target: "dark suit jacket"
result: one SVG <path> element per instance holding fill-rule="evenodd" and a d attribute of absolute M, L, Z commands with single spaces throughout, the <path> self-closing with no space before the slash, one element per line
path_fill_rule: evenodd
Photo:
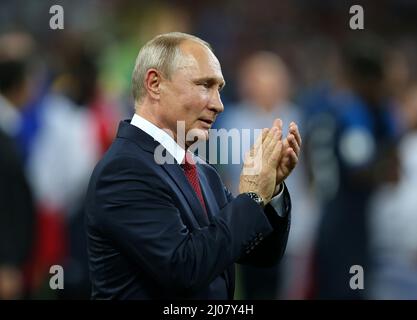
<path fill-rule="evenodd" d="M 208 212 L 207 216 L 179 164 L 157 164 L 154 159 L 154 150 L 159 144 L 150 136 L 125 120 L 120 125 L 115 141 L 93 172 L 87 193 L 86 208 L 86 221 L 88 240 L 89 263 L 92 282 L 92 298 L 100 299 L 232 299 L 234 290 L 234 263 L 239 262 L 262 266 L 270 266 L 278 262 L 285 250 L 290 222 L 290 197 L 285 187 L 283 211 L 287 213 L 285 218 L 279 217 L 270 205 L 264 210 L 244 193 L 235 198 L 226 190 L 217 172 L 209 164 L 198 164 L 198 172 L 203 194 Z"/>
<path fill-rule="evenodd" d="M 0 265 L 7 265 L 22 268 L 29 258 L 33 248 L 35 224 L 35 206 L 30 188 L 24 173 L 23 165 L 16 148 L 14 141 L 0 129 Z"/>

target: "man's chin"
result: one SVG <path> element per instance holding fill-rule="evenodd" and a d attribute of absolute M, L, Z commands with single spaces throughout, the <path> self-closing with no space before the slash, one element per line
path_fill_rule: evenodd
<path fill-rule="evenodd" d="M 207 141 L 209 137 L 209 129 L 193 128 L 195 129 L 191 129 L 187 134 L 186 140 L 192 144 L 193 143 L 195 143 L 199 141 Z"/>
<path fill-rule="evenodd" d="M 205 129 L 195 128 L 197 129 L 191 129 L 187 134 L 187 141 L 186 145 L 188 149 L 193 149 L 192 151 L 197 148 L 202 143 L 208 140 L 209 136 L 209 130 Z"/>

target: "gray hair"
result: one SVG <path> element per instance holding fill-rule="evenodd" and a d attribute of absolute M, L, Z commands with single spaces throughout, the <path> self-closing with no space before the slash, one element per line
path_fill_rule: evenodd
<path fill-rule="evenodd" d="M 194 41 L 208 47 L 211 51 L 211 46 L 205 41 L 195 36 L 189 34 L 178 32 L 172 32 L 159 35 L 148 42 L 141 48 L 136 59 L 134 70 L 132 76 L 132 91 L 135 102 L 140 102 L 144 97 L 146 93 L 145 82 L 146 73 L 149 69 L 153 68 L 161 72 L 168 80 L 179 65 L 181 54 L 179 47 L 182 42 L 188 40 Z"/>

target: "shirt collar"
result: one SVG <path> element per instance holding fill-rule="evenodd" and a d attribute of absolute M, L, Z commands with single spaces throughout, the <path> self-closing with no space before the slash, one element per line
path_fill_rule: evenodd
<path fill-rule="evenodd" d="M 130 123 L 143 131 L 148 134 L 163 146 L 176 160 L 179 164 L 183 163 L 186 151 L 179 145 L 176 142 L 169 134 L 149 121 L 142 117 L 136 114 L 135 113 Z"/>
<path fill-rule="evenodd" d="M 10 136 L 15 136 L 20 128 L 21 122 L 21 118 L 19 113 L 11 104 L 5 97 L 0 94 L 0 127 L 4 132 Z"/>

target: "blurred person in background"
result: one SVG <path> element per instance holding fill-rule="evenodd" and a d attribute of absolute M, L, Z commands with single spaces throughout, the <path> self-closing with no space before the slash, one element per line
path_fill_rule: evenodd
<path fill-rule="evenodd" d="M 40 235 L 34 263 L 34 297 L 63 298 L 68 299 L 79 298 L 90 298 L 90 288 L 85 237 L 83 231 L 82 204 L 89 176 L 98 158 L 107 148 L 114 136 L 116 123 L 119 119 L 116 106 L 108 101 L 99 88 L 97 80 L 98 76 L 96 47 L 87 45 L 89 37 L 79 34 L 63 34 L 56 39 L 50 53 L 52 59 L 48 63 L 51 76 L 51 85 L 37 107 L 36 113 L 38 126 L 31 143 L 31 149 L 27 162 L 28 171 L 40 216 Z M 62 265 L 65 271 L 64 290 L 53 291 L 49 290 L 49 267 L 56 264 Z"/>
<path fill-rule="evenodd" d="M 302 134 L 301 114 L 299 108 L 289 101 L 291 92 L 289 70 L 280 57 L 276 53 L 265 51 L 259 51 L 250 55 L 242 61 L 238 75 L 238 92 L 241 100 L 235 104 L 228 106 L 220 117 L 218 127 L 228 129 L 237 129 L 242 137 L 242 129 L 251 129 L 251 135 L 256 134 L 255 129 L 261 129 L 269 126 L 272 119 L 279 118 L 283 120 L 284 128 L 293 121 L 300 124 Z M 287 254 L 279 266 L 265 269 L 248 266 L 239 266 L 239 274 L 241 290 L 241 299 L 265 299 L 288 298 L 296 295 L 295 289 L 303 285 L 306 265 L 308 243 L 311 243 L 314 220 L 316 213 L 314 199 L 309 191 L 308 182 L 304 170 L 303 157 L 301 156 L 298 169 L 292 176 L 287 179 L 288 187 L 294 194 L 297 200 L 292 209 L 295 215 L 292 221 L 292 229 L 289 236 Z M 221 175 L 227 185 L 234 194 L 238 194 L 238 183 L 242 164 L 232 164 L 229 158 L 229 164 L 219 166 Z M 242 157 L 248 151 L 242 143 L 238 145 L 231 145 L 231 154 L 237 153 Z M 257 136 L 252 137 L 255 141 Z"/>
<path fill-rule="evenodd" d="M 28 287 L 26 269 L 28 261 L 31 256 L 35 237 L 35 208 L 32 193 L 27 180 L 18 146 L 15 140 L 20 129 L 21 109 L 30 99 L 29 72 L 28 68 L 33 44 L 32 38 L 27 34 L 19 32 L 15 32 L 0 35 L 0 299 L 20 299 L 28 296 Z"/>
<path fill-rule="evenodd" d="M 417 199 L 416 195 L 417 185 L 417 83 L 408 85 L 399 98 L 402 122 L 406 131 L 399 144 L 399 158 L 401 167 L 399 184 L 388 183 L 381 186 L 372 198 L 370 205 L 371 246 L 373 254 L 372 258 L 373 268 L 370 282 L 372 299 L 417 299 L 417 235 L 416 231 L 417 221 Z"/>
<path fill-rule="evenodd" d="M 133 1 L 127 1 L 123 2 L 115 2 L 114 13 L 113 20 L 107 20 L 103 27 L 109 28 L 105 38 L 106 46 L 100 52 L 98 64 L 100 71 L 100 84 L 107 96 L 115 98 L 122 104 L 121 116 L 126 117 L 130 116 L 132 103 L 130 89 L 131 73 L 137 53 L 137 48 L 143 45 L 145 41 L 159 34 L 174 31 L 191 32 L 191 17 L 189 11 L 183 8 L 177 3 L 175 5 L 165 2 L 150 2 L 146 5 Z"/>
<path fill-rule="evenodd" d="M 398 177 L 398 163 L 396 152 L 399 131 L 394 110 L 384 89 L 383 66 L 383 47 L 378 38 L 369 35 L 365 35 L 346 42 L 341 52 L 342 72 L 342 81 L 336 84 L 323 96 L 325 107 L 308 123 L 307 148 L 311 161 L 313 174 L 317 179 L 316 187 L 324 194 L 322 216 L 318 231 L 312 271 L 314 282 L 310 297 L 329 299 L 364 299 L 370 297 L 368 277 L 371 273 L 371 258 L 367 207 L 371 196 L 378 186 L 388 181 L 396 181 Z M 364 269 L 364 290 L 353 290 L 350 286 L 350 268 L 356 264 Z"/>

